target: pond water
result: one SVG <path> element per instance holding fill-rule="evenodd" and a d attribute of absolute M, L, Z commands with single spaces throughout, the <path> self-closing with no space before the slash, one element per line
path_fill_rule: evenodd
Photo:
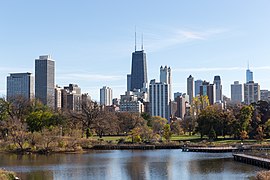
<path fill-rule="evenodd" d="M 15 171 L 21 179 L 30 180 L 56 179 L 62 180 L 71 179 L 78 180 L 91 179 L 95 180 L 112 179 L 122 180 L 137 179 L 152 179 L 156 180 L 163 179 L 216 179 L 247 179 L 252 176 L 253 176 L 259 171 L 264 169 L 254 166 L 233 161 L 232 154 L 230 153 L 206 153 L 184 152 L 180 150 L 148 150 L 144 151 L 136 150 L 112 150 L 102 151 L 90 151 L 85 154 L 54 154 L 46 156 L 47 155 L 28 155 L 0 154 L 0 167 L 9 170 Z"/>

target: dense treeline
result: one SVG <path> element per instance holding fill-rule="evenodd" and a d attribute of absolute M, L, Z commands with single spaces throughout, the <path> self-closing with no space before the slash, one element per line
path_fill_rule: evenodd
<path fill-rule="evenodd" d="M 203 97 L 198 97 L 193 100 L 196 101 L 191 108 L 191 112 L 198 112 L 196 116 L 190 115 L 183 121 L 183 125 L 184 131 L 195 133 L 200 133 L 201 137 L 206 136 L 210 139 L 214 140 L 219 136 L 228 136 L 233 138 L 242 140 L 247 139 L 255 139 L 261 141 L 265 138 L 270 138 L 270 104 L 265 101 L 259 101 L 250 105 L 245 105 L 241 104 L 230 106 L 225 109 L 220 108 L 218 105 L 214 105 L 210 106 L 207 102 L 207 105 L 202 108 L 202 103 L 197 103 L 204 101 L 199 99 Z"/>
<path fill-rule="evenodd" d="M 265 138 L 270 138 L 270 103 L 262 101 L 248 105 L 238 105 L 227 107 L 225 110 L 216 105 L 210 106 L 207 97 L 195 97 L 189 112 L 183 120 L 173 119 L 169 125 L 166 119 L 159 117 L 152 117 L 146 113 L 141 114 L 124 112 L 110 112 L 105 110 L 95 102 L 91 101 L 84 101 L 81 105 L 81 111 L 55 111 L 43 105 L 38 101 L 35 100 L 29 101 L 21 97 L 17 97 L 7 102 L 4 98 L 0 98 L 0 142 L 5 144 L 9 149 L 21 149 L 46 150 L 55 147 L 67 149 L 76 149 L 81 148 L 82 144 L 87 147 L 91 139 L 90 137 L 94 135 L 101 138 L 105 135 L 121 135 L 129 138 L 131 142 L 136 142 L 153 143 L 161 141 L 164 139 L 169 141 L 172 134 L 179 135 L 187 133 L 192 134 L 198 134 L 203 138 L 207 137 L 211 140 L 214 140 L 221 136 L 244 140 L 249 138 L 261 141 Z"/>
<path fill-rule="evenodd" d="M 69 146 L 74 149 L 78 148 L 80 141 L 91 139 L 91 136 L 96 135 L 101 138 L 105 135 L 124 135 L 129 137 L 134 142 L 152 142 L 161 140 L 163 137 L 168 140 L 172 134 L 181 134 L 180 122 L 175 122 L 171 125 L 167 125 L 167 120 L 160 117 L 152 117 L 146 113 L 142 114 L 122 112 L 109 112 L 104 110 L 96 102 L 90 101 L 85 101 L 81 103 L 82 111 L 55 111 L 43 105 L 37 100 L 29 101 L 21 97 L 16 97 L 8 102 L 2 98 L 0 100 L 0 139 L 8 144 L 12 144 L 17 148 L 21 149 L 30 148 L 39 150 L 42 149 L 48 149 L 53 146 Z"/>

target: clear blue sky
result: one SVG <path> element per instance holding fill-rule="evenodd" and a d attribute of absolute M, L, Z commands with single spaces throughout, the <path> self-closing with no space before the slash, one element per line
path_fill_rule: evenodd
<path fill-rule="evenodd" d="M 72 83 L 76 83 L 82 88 L 82 92 L 88 92 L 94 99 L 99 100 L 99 89 L 105 85 L 113 88 L 114 97 L 118 97 L 126 91 L 126 74 L 130 73 L 131 65 L 131 54 L 134 49 L 134 27 L 137 26 L 137 35 L 144 34 L 144 48 L 147 54 L 148 74 L 148 80 L 159 78 L 159 66 L 164 65 L 170 65 L 173 71 L 173 91 L 186 92 L 186 79 L 190 74 L 197 79 L 207 80 L 212 82 L 214 75 L 221 75 L 224 95 L 230 96 L 230 85 L 235 80 L 239 80 L 242 84 L 245 80 L 245 70 L 249 60 L 250 68 L 254 73 L 254 81 L 261 83 L 261 89 L 270 89 L 270 80 L 269 76 L 270 66 L 270 1 L 266 0 L 255 1 L 251 0 L 229 0 L 223 1 L 209 0 L 199 1 L 192 0 L 186 1 L 172 0 L 168 1 L 160 0 L 138 0 L 134 1 L 120 0 L 78 0 L 74 1 L 68 0 L 51 0 L 41 1 L 33 0 L 21 1 L 20 0 L 0 1 L 0 95 L 6 95 L 6 77 L 8 73 L 29 71 L 34 73 L 34 61 L 39 55 L 51 54 L 56 63 L 56 83 L 62 86 Z M 138 37 L 138 45 L 140 47 L 140 41 Z"/>

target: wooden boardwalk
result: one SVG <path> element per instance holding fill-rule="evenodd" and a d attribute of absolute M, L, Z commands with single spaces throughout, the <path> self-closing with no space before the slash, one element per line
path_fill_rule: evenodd
<path fill-rule="evenodd" d="M 257 156 L 253 156 L 244 154 L 233 154 L 235 162 L 236 161 L 238 161 L 244 163 L 253 165 L 265 168 L 270 169 L 270 159 L 258 157 Z"/>
<path fill-rule="evenodd" d="M 182 150 L 184 152 L 202 152 L 217 153 L 232 152 L 238 150 L 238 148 L 229 146 L 227 147 L 183 147 Z"/>

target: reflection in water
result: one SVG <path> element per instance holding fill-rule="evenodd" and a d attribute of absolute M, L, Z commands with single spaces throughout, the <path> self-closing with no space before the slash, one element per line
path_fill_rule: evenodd
<path fill-rule="evenodd" d="M 21 179 L 72 179 L 137 179 L 216 179 L 243 179 L 251 176 L 261 169 L 257 167 L 236 162 L 234 162 L 230 153 L 217 154 L 201 153 L 181 152 L 181 150 L 168 150 L 140 151 L 136 150 L 130 151 L 91 151 L 86 154 L 55 154 L 47 156 L 43 155 L 27 155 L 21 156 L 12 154 L 0 154 L 0 167 L 4 167 L 9 170 L 15 171 Z"/>

